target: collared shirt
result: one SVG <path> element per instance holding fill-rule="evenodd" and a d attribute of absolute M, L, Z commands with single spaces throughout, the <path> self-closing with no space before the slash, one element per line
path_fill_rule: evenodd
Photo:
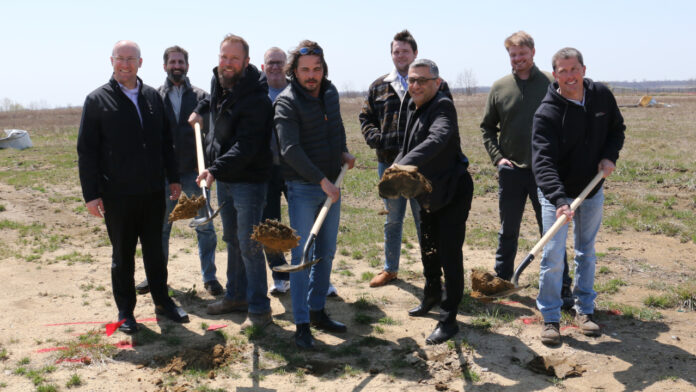
<path fill-rule="evenodd" d="M 403 86 L 404 90 L 408 90 L 408 85 L 407 78 L 403 76 L 397 71 L 396 74 L 398 79 L 402 86 Z"/>
<path fill-rule="evenodd" d="M 126 96 L 132 101 L 135 106 L 140 120 L 141 126 L 143 125 L 141 112 L 138 103 L 138 95 L 141 85 L 140 81 L 138 79 L 136 82 L 136 87 L 133 89 L 129 89 L 119 82 L 119 86 Z"/>
<path fill-rule="evenodd" d="M 579 106 L 584 107 L 585 103 L 585 91 L 583 91 L 583 97 L 582 101 L 574 100 L 569 98 L 565 98 L 569 101 Z M 556 91 L 560 94 L 561 94 L 560 88 L 559 87 Z"/>
<path fill-rule="evenodd" d="M 168 97 L 172 105 L 172 109 L 173 109 L 176 121 L 179 122 L 180 111 L 181 107 L 182 97 L 185 90 L 185 85 L 183 83 L 178 86 L 172 84 L 171 88 L 168 93 Z"/>

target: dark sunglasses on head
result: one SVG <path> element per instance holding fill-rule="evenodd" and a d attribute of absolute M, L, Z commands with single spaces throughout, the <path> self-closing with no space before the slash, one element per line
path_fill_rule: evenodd
<path fill-rule="evenodd" d="M 301 55 L 307 55 L 309 54 L 320 55 L 322 54 L 322 50 L 319 48 L 313 48 L 303 47 L 299 49 L 300 56 Z"/>

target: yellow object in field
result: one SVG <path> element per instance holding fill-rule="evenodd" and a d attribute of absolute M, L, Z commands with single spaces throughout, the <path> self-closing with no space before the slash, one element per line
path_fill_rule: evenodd
<path fill-rule="evenodd" d="M 650 103 L 652 100 L 652 96 L 647 95 L 643 95 L 639 101 L 639 106 L 644 107 L 648 107 Z"/>

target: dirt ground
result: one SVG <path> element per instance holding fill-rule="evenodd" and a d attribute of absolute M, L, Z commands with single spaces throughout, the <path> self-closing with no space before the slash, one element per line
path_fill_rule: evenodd
<path fill-rule="evenodd" d="M 539 342 L 540 316 L 535 307 L 538 262 L 531 265 L 520 280 L 533 286 L 509 298 L 487 304 L 479 303 L 467 296 L 458 316 L 460 331 L 454 340 L 437 346 L 425 346 L 425 338 L 435 327 L 437 312 L 423 318 L 410 318 L 405 311 L 419 303 L 423 281 L 419 262 L 403 264 L 397 282 L 374 290 L 359 278 L 363 272 L 379 272 L 362 261 L 337 253 L 334 267 L 343 263 L 352 273 L 331 276 L 340 296 L 328 299 L 327 308 L 332 317 L 349 325 L 347 333 L 333 335 L 314 330 L 317 347 L 309 352 L 298 351 L 293 344 L 294 327 L 289 295 L 270 298 L 275 322 L 262 333 L 242 333 L 243 314 L 212 316 L 205 314 L 205 305 L 214 300 L 202 287 L 194 241 L 190 235 L 174 234 L 170 246 L 169 283 L 179 304 L 190 314 L 191 322 L 183 325 L 156 319 L 150 295 L 139 295 L 135 314 L 144 330 L 132 338 L 117 331 L 111 336 L 102 335 L 105 323 L 116 321 L 116 311 L 110 291 L 110 246 L 104 242 L 104 224 L 78 208 L 83 204 L 79 198 L 57 207 L 54 197 L 62 195 L 80 196 L 77 186 L 55 185 L 42 191 L 0 183 L 0 221 L 45 224 L 44 232 L 63 235 L 60 245 L 44 254 L 38 262 L 21 257 L 24 247 L 21 230 L 1 229 L 0 275 L 4 278 L 0 288 L 0 391 L 34 391 L 36 381 L 18 369 L 42 369 L 45 381 L 64 391 L 72 375 L 78 375 L 82 384 L 69 389 L 89 391 L 182 391 L 197 390 L 278 391 L 301 390 L 334 391 L 400 391 L 465 390 L 496 391 L 508 388 L 517 391 L 559 390 L 580 391 L 696 391 L 696 313 L 683 306 L 660 310 L 662 319 L 630 317 L 611 305 L 598 307 L 597 317 L 604 333 L 598 338 L 583 337 L 566 314 L 562 328 L 562 346 L 548 348 Z M 671 237 L 631 231 L 616 233 L 603 229 L 598 236 L 597 251 L 603 254 L 596 268 L 607 266 L 607 274 L 626 283 L 613 294 L 600 294 L 598 301 L 644 308 L 643 299 L 649 293 L 660 293 L 657 282 L 678 283 L 696 278 L 696 245 Z M 491 269 L 495 250 L 464 246 L 465 267 Z M 494 217 L 498 207 L 495 193 L 474 199 L 469 221 Z M 564 361 L 579 375 L 563 378 L 557 373 L 539 374 L 539 357 Z M 96 331 L 95 344 L 62 362 L 60 346 L 74 348 L 80 334 Z M 224 285 L 226 251 L 216 252 L 218 277 Z M 631 192 L 607 182 L 607 192 Z M 141 261 L 137 259 L 136 282 L 144 277 Z M 174 223 L 181 233 L 189 230 L 186 220 Z M 111 344 L 112 355 L 102 355 L 103 343 Z M 419 261 L 417 246 L 407 250 Z M 530 224 L 523 230 L 534 231 Z"/>

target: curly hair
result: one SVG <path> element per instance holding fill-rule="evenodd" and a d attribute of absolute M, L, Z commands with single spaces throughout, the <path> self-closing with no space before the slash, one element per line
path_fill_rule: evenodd
<path fill-rule="evenodd" d="M 294 74 L 297 68 L 300 57 L 304 55 L 315 55 L 319 56 L 324 72 L 323 79 L 327 79 L 328 75 L 328 66 L 325 60 L 323 50 L 318 43 L 310 40 L 302 40 L 297 47 L 289 52 L 288 62 L 285 67 L 285 73 L 287 77 L 294 78 Z"/>

